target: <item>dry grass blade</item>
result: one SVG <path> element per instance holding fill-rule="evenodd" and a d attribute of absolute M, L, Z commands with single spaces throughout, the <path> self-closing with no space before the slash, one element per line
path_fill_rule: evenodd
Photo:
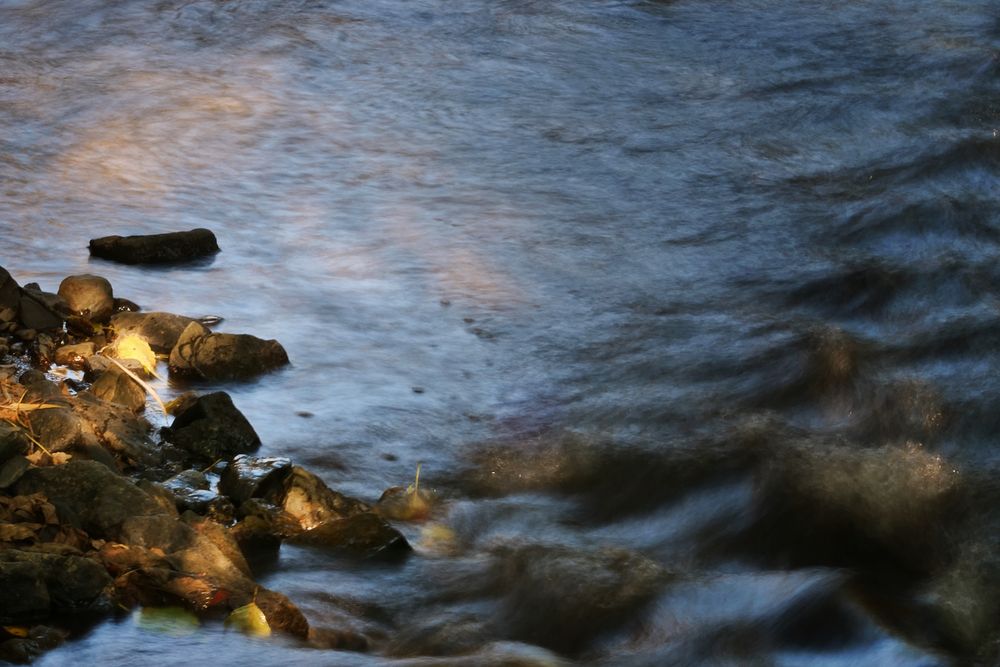
<path fill-rule="evenodd" d="M 117 360 L 111 357 L 105 357 L 117 366 L 132 379 L 136 381 L 141 386 L 152 396 L 165 416 L 168 414 L 166 407 L 156 391 L 145 381 Z"/>

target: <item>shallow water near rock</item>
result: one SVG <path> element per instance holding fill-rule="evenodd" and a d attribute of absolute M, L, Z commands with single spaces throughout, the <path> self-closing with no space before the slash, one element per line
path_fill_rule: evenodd
<path fill-rule="evenodd" d="M 280 340 L 292 365 L 247 383 L 193 384 L 228 391 L 262 439 L 261 455 L 291 458 L 340 491 L 373 503 L 387 487 L 408 485 L 422 462 L 421 483 L 439 499 L 428 523 L 397 524 L 417 550 L 401 564 L 359 560 L 287 544 L 260 582 L 290 596 L 336 649 L 310 649 L 278 639 L 254 642 L 210 626 L 182 638 L 152 633 L 128 617 L 101 624 L 40 659 L 37 664 L 178 665 L 209 656 L 215 664 L 623 664 L 932 665 L 996 658 L 1000 573 L 996 507 L 1000 213 L 994 186 L 1000 161 L 999 15 L 994 3 L 873 0 L 854 2 L 567 0 L 263 2 L 88 0 L 64 4 L 0 0 L 0 262 L 20 284 L 35 281 L 52 292 L 67 275 L 97 273 L 146 310 L 226 318 L 215 330 Z M 222 252 L 190 265 L 136 267 L 89 258 L 88 241 L 99 236 L 161 233 L 201 227 L 214 231 Z M 192 385 L 159 383 L 166 400 Z"/>

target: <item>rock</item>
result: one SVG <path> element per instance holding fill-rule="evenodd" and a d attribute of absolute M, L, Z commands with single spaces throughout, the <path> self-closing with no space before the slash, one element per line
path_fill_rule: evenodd
<path fill-rule="evenodd" d="M 90 240 L 89 247 L 91 256 L 127 264 L 177 263 L 190 261 L 217 253 L 219 249 L 215 235 L 209 229 L 199 228 L 188 231 L 149 235 L 117 236 L 108 236 Z"/>
<path fill-rule="evenodd" d="M 0 316 L 0 321 L 8 322 L 13 320 L 20 308 L 21 290 L 17 283 L 6 270 L 0 267 Z"/>
<path fill-rule="evenodd" d="M 195 320 L 191 318 L 164 312 L 119 312 L 111 316 L 111 325 L 119 335 L 135 334 L 143 338 L 150 346 L 154 352 L 168 354 L 175 346 L 182 332 Z"/>
<path fill-rule="evenodd" d="M 44 652 L 58 646 L 66 640 L 68 633 L 62 630 L 42 625 L 38 625 L 30 628 L 26 637 L 14 637 L 0 642 L 0 660 L 5 660 L 14 663 L 29 663 L 38 657 Z"/>
<path fill-rule="evenodd" d="M 121 535 L 122 524 L 130 517 L 162 514 L 162 510 L 156 501 L 129 481 L 97 462 L 73 460 L 63 465 L 29 469 L 14 486 L 16 495 L 44 494 L 59 511 L 61 519 L 74 524 L 86 531 L 93 537 L 117 541 Z"/>
<path fill-rule="evenodd" d="M 137 312 L 141 310 L 140 306 L 134 302 L 123 298 L 114 298 L 114 309 L 115 313 L 128 312 Z"/>
<path fill-rule="evenodd" d="M 294 465 L 285 480 L 282 489 L 275 499 L 279 507 L 298 521 L 302 530 L 310 530 L 325 522 L 345 518 L 372 510 L 369 506 L 362 502 L 332 490 L 318 477 L 301 467 Z"/>
<path fill-rule="evenodd" d="M 4 462 L 14 456 L 27 454 L 30 442 L 22 429 L 9 423 L 4 421 L 0 421 L 0 463 Z"/>
<path fill-rule="evenodd" d="M 236 407 L 227 392 L 213 392 L 199 397 L 178 411 L 171 426 L 163 428 L 161 432 L 168 441 L 204 460 L 212 461 L 254 451 L 260 446 L 260 440 L 252 426 Z"/>
<path fill-rule="evenodd" d="M 91 610 L 99 601 L 105 588 L 111 580 L 104 568 L 94 560 L 74 555 L 64 555 L 15 549 L 0 550 L 0 587 L 5 593 L 0 599 L 0 624 L 19 624 L 43 618 L 51 613 L 62 614 Z"/>
<path fill-rule="evenodd" d="M 142 412 L 145 408 L 146 400 L 146 390 L 119 368 L 114 366 L 100 375 L 91 387 L 91 392 L 96 396 L 104 400 L 124 407 L 134 413 Z"/>
<path fill-rule="evenodd" d="M 172 374 L 216 381 L 247 379 L 273 370 L 289 363 L 288 355 L 277 340 L 265 340 L 245 334 L 212 333 L 198 322 L 193 322 L 184 330 L 170 353 L 169 368 Z"/>
<path fill-rule="evenodd" d="M 186 470 L 162 482 L 162 486 L 171 493 L 178 511 L 191 510 L 200 514 L 207 512 L 212 503 L 219 499 L 218 494 L 211 490 L 209 481 L 205 474 L 197 470 Z"/>
<path fill-rule="evenodd" d="M 85 379 L 92 381 L 96 380 L 102 374 L 112 370 L 117 369 L 117 365 L 112 362 L 108 357 L 96 354 L 86 358 L 85 363 Z M 140 361 L 126 358 L 117 361 L 123 365 L 131 371 L 142 377 L 145 372 Z"/>
<path fill-rule="evenodd" d="M 44 330 L 60 328 L 67 317 L 72 313 L 62 298 L 57 295 L 25 287 L 21 291 L 18 319 L 25 330 Z"/>
<path fill-rule="evenodd" d="M 111 283 L 103 277 L 89 274 L 69 276 L 62 281 L 58 290 L 58 295 L 64 300 L 71 311 L 75 314 L 100 323 L 107 322 L 114 311 L 114 297 Z"/>
<path fill-rule="evenodd" d="M 73 345 L 67 345 L 57 348 L 54 357 L 54 362 L 58 365 L 64 365 L 77 370 L 81 370 L 85 367 L 87 358 L 94 355 L 95 351 L 95 345 L 91 342 L 85 342 Z"/>
<path fill-rule="evenodd" d="M 127 408 L 103 401 L 89 392 L 80 392 L 73 403 L 73 411 L 83 422 L 81 429 L 84 444 L 98 445 L 104 447 L 128 464 L 138 463 L 148 466 L 161 464 L 164 456 L 164 448 L 151 440 L 149 436 L 151 429 L 150 423 Z"/>
<path fill-rule="evenodd" d="M 23 476 L 24 472 L 30 468 L 30 463 L 24 456 L 16 456 L 4 462 L 0 467 L 0 489 L 6 489 L 12 485 Z"/>
<path fill-rule="evenodd" d="M 60 407 L 36 410 L 29 413 L 28 420 L 33 432 L 46 449 L 53 452 L 66 451 L 83 440 L 83 427 L 81 417 L 68 407 Z"/>
<path fill-rule="evenodd" d="M 280 488 L 292 467 L 291 460 L 284 458 L 263 458 L 240 455 L 235 457 L 222 474 L 219 483 L 219 491 L 238 505 L 253 497 L 263 497 L 272 495 L 275 490 Z"/>
<path fill-rule="evenodd" d="M 637 553 L 613 548 L 583 551 L 566 547 L 543 545 L 515 545 L 496 548 L 492 580 L 496 586 L 506 590 L 503 602 L 504 619 L 514 638 L 566 654 L 574 654 L 589 645 L 595 637 L 625 622 L 656 596 L 668 578 L 668 574 L 655 562 Z"/>
<path fill-rule="evenodd" d="M 365 558 L 381 557 L 388 558 L 404 555 L 413 550 L 401 533 L 376 514 L 370 511 L 352 515 L 345 518 L 328 520 L 292 538 L 296 543 L 323 548 L 348 555 Z"/>

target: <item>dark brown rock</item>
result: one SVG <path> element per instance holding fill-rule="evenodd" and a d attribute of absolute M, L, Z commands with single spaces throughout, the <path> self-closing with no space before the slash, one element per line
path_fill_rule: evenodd
<path fill-rule="evenodd" d="M 292 468 L 291 460 L 284 458 L 265 458 L 239 455 L 224 469 L 219 482 L 219 491 L 238 505 L 253 497 L 262 497 L 273 495 L 274 491 L 281 487 Z"/>
<path fill-rule="evenodd" d="M 112 285 L 108 280 L 100 276 L 89 274 L 69 276 L 62 281 L 58 290 L 58 294 L 66 303 L 73 314 L 83 317 L 95 322 L 107 322 L 114 310 L 114 299 Z"/>
<path fill-rule="evenodd" d="M 43 618 L 51 613 L 73 613 L 92 609 L 111 580 L 104 568 L 96 561 L 76 555 L 48 553 L 15 549 L 0 550 L 0 589 L 4 590 L 4 595 L 0 597 L 0 623 L 22 623 Z"/>
<path fill-rule="evenodd" d="M 160 431 L 168 441 L 204 460 L 212 461 L 254 451 L 260 446 L 260 439 L 249 422 L 235 406 L 227 392 L 215 392 L 198 397 L 176 413 L 172 425 Z"/>
<path fill-rule="evenodd" d="M 317 476 L 298 466 L 293 466 L 286 478 L 280 493 L 275 499 L 280 508 L 299 522 L 301 529 L 309 530 L 325 522 L 345 518 L 372 510 L 367 504 L 332 490 Z"/>
<path fill-rule="evenodd" d="M 276 340 L 265 340 L 246 334 L 212 333 L 203 325 L 194 321 L 184 330 L 170 353 L 169 366 L 171 374 L 214 381 L 222 381 L 248 379 L 276 369 L 289 363 L 286 351 Z"/>
<path fill-rule="evenodd" d="M 95 354 L 95 345 L 91 341 L 77 344 L 61 346 L 55 352 L 54 360 L 56 364 L 63 365 L 79 370 L 85 367 L 87 358 Z"/>
<path fill-rule="evenodd" d="M 182 333 L 195 319 L 170 313 L 153 311 L 145 313 L 137 312 L 120 312 L 111 316 L 111 325 L 118 335 L 135 334 L 141 336 L 150 346 L 154 352 L 167 354 L 173 349 Z"/>
<path fill-rule="evenodd" d="M 319 547 L 347 555 L 364 558 L 389 558 L 404 555 L 411 551 L 411 547 L 401 533 L 374 512 L 363 512 L 341 519 L 332 519 L 321 524 L 292 538 L 295 543 Z"/>
<path fill-rule="evenodd" d="M 220 251 L 215 236 L 209 229 L 199 228 L 188 231 L 149 235 L 111 236 L 92 239 L 89 244 L 90 254 L 100 258 L 127 264 L 177 263 L 190 261 L 209 256 Z"/>
<path fill-rule="evenodd" d="M 25 330 L 46 330 L 60 328 L 65 320 L 72 314 L 64 300 L 57 295 L 26 287 L 21 290 L 18 319 Z"/>
<path fill-rule="evenodd" d="M 0 316 L 0 321 L 7 322 L 12 321 L 16 316 L 20 308 L 21 290 L 17 283 L 6 270 L 0 267 Z"/>
<path fill-rule="evenodd" d="M 34 493 L 43 493 L 60 512 L 60 517 L 65 516 L 95 538 L 117 540 L 121 535 L 122 525 L 128 517 L 162 514 L 162 510 L 157 502 L 126 479 L 99 463 L 92 461 L 72 460 L 63 465 L 29 469 L 13 487 L 15 495 L 28 495 Z"/>

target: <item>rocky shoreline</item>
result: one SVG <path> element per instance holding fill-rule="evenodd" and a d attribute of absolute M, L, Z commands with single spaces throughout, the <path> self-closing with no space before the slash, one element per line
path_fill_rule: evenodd
<path fill-rule="evenodd" d="M 385 518 L 404 518 L 425 502 L 414 490 L 393 489 L 381 509 L 333 491 L 316 475 L 286 459 L 254 457 L 261 440 L 225 391 L 188 392 L 164 407 L 171 424 L 155 428 L 144 412 L 161 409 L 150 399 L 147 378 L 157 371 L 154 354 L 166 360 L 170 375 L 208 382 L 242 380 L 277 369 L 290 362 L 280 343 L 246 334 L 215 333 L 202 321 L 169 313 L 141 311 L 135 303 L 115 297 L 111 283 L 97 275 L 68 276 L 53 294 L 34 284 L 19 285 L 5 269 L 0 271 L 0 533 L 0 660 L 25 663 L 64 640 L 76 628 L 133 608 L 179 607 L 201 618 L 224 620 L 251 634 L 283 633 L 318 648 L 366 649 L 366 637 L 328 628 L 313 628 L 290 599 L 255 583 L 255 565 L 275 560 L 281 542 L 288 540 L 359 558 L 401 558 L 411 550 L 408 542 Z"/>

